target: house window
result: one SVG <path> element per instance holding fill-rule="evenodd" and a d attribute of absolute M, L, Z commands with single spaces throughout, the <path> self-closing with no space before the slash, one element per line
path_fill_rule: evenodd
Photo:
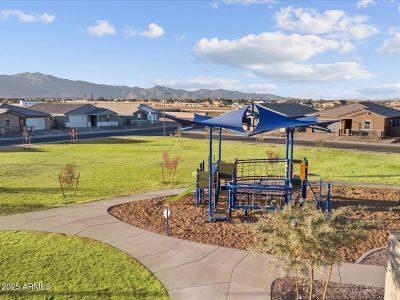
<path fill-rule="evenodd" d="M 370 120 L 364 120 L 362 124 L 362 129 L 367 130 L 371 130 L 372 128 L 372 121 Z"/>
<path fill-rule="evenodd" d="M 10 127 L 11 126 L 11 122 L 10 118 L 6 118 L 5 121 L 5 125 L 6 127 Z"/>
<path fill-rule="evenodd" d="M 66 116 L 65 119 L 67 123 L 70 122 L 69 117 L 70 116 Z"/>
<path fill-rule="evenodd" d="M 400 117 L 395 118 L 391 119 L 391 127 L 400 127 Z"/>

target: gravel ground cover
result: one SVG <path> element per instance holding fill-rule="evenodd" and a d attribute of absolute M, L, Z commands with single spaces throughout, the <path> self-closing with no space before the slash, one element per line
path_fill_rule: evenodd
<path fill-rule="evenodd" d="M 373 265 L 386 267 L 387 266 L 388 254 L 388 249 L 382 249 L 372 253 L 366 257 L 365 258 L 361 263 L 362 264 Z"/>
<path fill-rule="evenodd" d="M 384 288 L 379 288 L 354 285 L 331 282 L 328 288 L 327 299 L 334 300 L 346 300 L 344 299 L 353 300 L 377 300 L 384 299 Z M 285 277 L 284 278 L 280 278 L 274 281 L 272 285 L 272 291 L 271 295 L 272 300 L 291 300 L 296 299 L 295 286 L 294 278 Z M 315 281 L 313 299 L 322 299 L 323 289 L 323 282 L 319 281 Z M 300 296 L 304 299 L 308 299 L 309 291 L 309 287 L 306 285 L 301 285 Z"/>

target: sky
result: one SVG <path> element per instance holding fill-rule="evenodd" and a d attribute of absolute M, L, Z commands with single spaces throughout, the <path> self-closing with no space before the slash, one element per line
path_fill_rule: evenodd
<path fill-rule="evenodd" d="M 320 99 L 367 99 L 400 98 L 400 0 L 380 0 L 292 1 L 270 0 L 122 1 L 55 1 L 0 1 L 0 74 L 13 74 L 25 72 L 39 72 L 73 80 L 83 80 L 96 83 L 146 87 L 157 85 L 193 90 L 203 88 L 215 89 L 219 88 L 247 92 L 268 93 L 285 96 Z"/>

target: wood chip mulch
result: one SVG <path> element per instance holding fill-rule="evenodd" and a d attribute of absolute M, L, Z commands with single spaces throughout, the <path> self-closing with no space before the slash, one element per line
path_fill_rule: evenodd
<path fill-rule="evenodd" d="M 260 210 L 250 210 L 248 219 L 243 216 L 243 211 L 235 210 L 230 221 L 209 223 L 205 222 L 208 207 L 204 204 L 197 209 L 194 204 L 194 195 L 189 195 L 180 200 L 173 203 L 168 203 L 162 198 L 132 202 L 110 208 L 110 213 L 121 220 L 138 227 L 161 234 L 165 234 L 165 220 L 163 216 L 163 210 L 168 206 L 171 212 L 170 221 L 170 236 L 202 243 L 248 250 L 255 246 L 256 240 L 253 230 L 254 225 L 264 212 Z M 362 214 L 354 217 L 372 219 L 377 218 L 385 223 L 384 228 L 370 232 L 366 241 L 351 249 L 342 250 L 343 257 L 345 262 L 355 262 L 363 253 L 376 248 L 386 246 L 388 241 L 387 229 L 395 229 L 400 230 L 400 208 L 398 204 L 400 197 L 400 190 L 364 188 L 332 187 L 332 208 L 343 206 L 366 206 L 366 211 Z"/>

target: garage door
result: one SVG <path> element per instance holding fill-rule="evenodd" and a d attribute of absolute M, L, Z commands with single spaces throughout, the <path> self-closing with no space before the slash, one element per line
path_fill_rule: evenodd
<path fill-rule="evenodd" d="M 33 127 L 34 130 L 42 130 L 46 129 L 46 122 L 45 118 L 27 118 L 26 121 L 26 126 L 31 127 Z"/>
<path fill-rule="evenodd" d="M 88 119 L 86 115 L 73 115 L 69 116 L 69 122 L 67 123 L 67 127 L 75 128 L 76 127 L 88 127 Z"/>

